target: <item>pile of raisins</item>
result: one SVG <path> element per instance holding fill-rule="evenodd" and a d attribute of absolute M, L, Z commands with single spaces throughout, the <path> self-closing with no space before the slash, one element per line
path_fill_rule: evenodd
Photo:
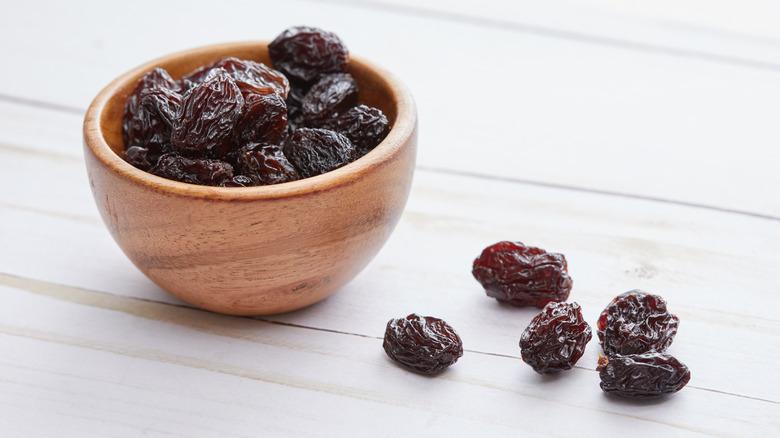
<path fill-rule="evenodd" d="M 175 80 L 161 67 L 150 71 L 139 80 L 125 107 L 122 126 L 125 149 L 123 158 L 133 166 L 161 177 L 192 184 L 228 187 L 243 187 L 284 183 L 325 173 L 345 165 L 367 154 L 386 137 L 390 129 L 388 119 L 379 109 L 359 104 L 359 86 L 349 72 L 349 53 L 341 39 L 334 33 L 311 27 L 292 27 L 283 32 L 267 46 L 273 68 L 257 62 L 226 57 Z"/>

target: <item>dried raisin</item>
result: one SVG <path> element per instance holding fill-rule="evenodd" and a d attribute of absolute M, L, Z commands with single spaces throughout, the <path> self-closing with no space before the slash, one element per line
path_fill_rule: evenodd
<path fill-rule="evenodd" d="M 225 155 L 231 144 L 234 127 L 242 115 L 244 104 L 244 99 L 237 85 L 224 69 L 218 68 L 211 70 L 201 83 L 193 87 L 184 95 L 178 116 L 171 135 L 171 141 L 176 151 L 183 155 L 190 156 L 209 156 L 213 158 L 219 158 Z"/>
<path fill-rule="evenodd" d="M 661 352 L 665 351 L 672 342 L 677 331 L 680 319 L 667 311 L 665 300 L 659 296 L 650 294 L 639 290 L 633 290 L 624 293 L 615 298 L 602 312 L 597 323 L 597 332 L 603 349 L 607 355 L 621 354 L 622 355 L 643 353 L 652 351 Z"/>
<path fill-rule="evenodd" d="M 688 367 L 669 354 L 653 352 L 633 355 L 615 355 L 608 357 L 600 356 L 597 369 L 600 375 L 602 390 L 608 393 L 634 398 L 642 398 L 655 397 L 679 391 L 689 382 L 691 376 Z"/>
<path fill-rule="evenodd" d="M 216 68 L 222 68 L 237 83 L 246 83 L 256 88 L 269 89 L 278 94 L 283 98 L 287 97 L 290 87 L 289 82 L 285 76 L 279 72 L 270 68 L 264 64 L 250 60 L 244 60 L 233 57 L 225 57 L 213 63 L 202 67 L 183 77 L 179 82 L 180 86 L 187 91 L 195 85 L 200 84 L 211 71 Z"/>
<path fill-rule="evenodd" d="M 252 144 L 244 147 L 237 160 L 236 169 L 242 175 L 246 176 L 251 181 L 251 185 L 264 185 L 275 184 L 292 181 L 299 179 L 299 175 L 283 153 L 280 146 L 267 144 Z"/>
<path fill-rule="evenodd" d="M 347 72 L 349 56 L 347 48 L 342 41 L 336 34 L 313 27 L 300 26 L 286 29 L 269 44 L 268 51 L 274 68 L 285 74 L 290 81 L 306 84 L 312 84 L 323 74 L 332 73 Z"/>
<path fill-rule="evenodd" d="M 123 131 L 123 139 L 126 146 L 144 146 L 143 139 L 147 136 L 144 122 L 138 113 L 141 103 L 141 94 L 144 90 L 154 88 L 164 88 L 174 92 L 180 92 L 179 85 L 170 76 L 167 71 L 161 68 L 155 68 L 144 75 L 140 78 L 125 105 L 122 125 Z"/>
<path fill-rule="evenodd" d="M 327 122 L 323 127 L 331 129 L 344 135 L 352 142 L 356 149 L 360 157 L 369 152 L 381 142 L 388 134 L 390 130 L 390 126 L 388 120 L 381 110 L 361 104 L 346 111 L 338 117 Z"/>
<path fill-rule="evenodd" d="M 549 302 L 561 302 L 567 299 L 572 286 L 572 281 L 568 274 L 566 258 L 561 254 L 548 252 L 539 248 L 527 246 L 519 242 L 503 241 L 487 247 L 478 258 L 473 261 L 472 275 L 485 287 L 487 295 L 515 306 L 534 306 L 542 308 Z"/>
<path fill-rule="evenodd" d="M 169 153 L 160 157 L 157 163 L 150 171 L 152 174 L 173 180 L 193 184 L 216 186 L 224 185 L 225 181 L 233 179 L 233 169 L 231 165 L 225 162 L 212 159 L 192 158 L 184 157 L 174 153 Z"/>
<path fill-rule="evenodd" d="M 284 99 L 278 94 L 266 89 L 257 88 L 245 83 L 238 82 L 237 84 L 243 96 L 245 105 L 241 117 L 236 125 L 235 137 L 238 144 L 253 143 L 280 143 L 284 137 L 287 120 L 287 106 Z"/>
<path fill-rule="evenodd" d="M 315 127 L 321 127 L 328 121 L 337 117 L 343 112 L 353 107 L 357 104 L 359 89 L 357 83 L 349 73 L 327 74 L 309 89 L 301 104 L 301 108 L 306 126 Z"/>
<path fill-rule="evenodd" d="M 519 342 L 521 349 L 522 359 L 538 373 L 543 374 L 571 369 L 581 357 L 592 336 L 591 328 L 583 318 L 579 304 L 575 303 L 566 303 L 550 302 L 544 308 L 541 313 L 534 318 L 522 334 Z"/>
<path fill-rule="evenodd" d="M 383 347 L 388 356 L 409 369 L 422 374 L 431 374 L 438 373 L 456 362 L 463 354 L 463 347 L 461 338 L 453 328 L 443 320 L 434 317 L 411 314 L 404 318 L 393 318 L 387 324 L 383 342 Z"/>
<path fill-rule="evenodd" d="M 322 174 L 340 167 L 355 160 L 356 156 L 355 148 L 347 138 L 342 135 L 330 130 L 311 128 L 299 128 L 289 137 L 284 146 L 284 153 L 302 178 L 306 178 Z"/>

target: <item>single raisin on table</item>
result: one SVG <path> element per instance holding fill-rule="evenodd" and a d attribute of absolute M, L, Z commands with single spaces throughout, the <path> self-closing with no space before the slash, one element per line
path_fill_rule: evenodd
<path fill-rule="evenodd" d="M 632 398 L 648 398 L 676 392 L 682 389 L 690 380 L 690 372 L 687 366 L 669 354 L 652 352 L 642 354 L 628 355 L 600 356 L 597 369 L 600 373 L 601 387 L 605 392 Z"/>
<path fill-rule="evenodd" d="M 321 127 L 328 121 L 337 117 L 345 111 L 357 105 L 359 90 L 357 83 L 349 73 L 338 73 L 324 76 L 309 89 L 301 104 L 301 108 L 306 126 Z"/>
<path fill-rule="evenodd" d="M 381 110 L 361 104 L 346 111 L 338 117 L 327 122 L 323 127 L 340 133 L 347 137 L 353 144 L 357 151 L 359 156 L 365 155 L 378 145 L 388 134 L 390 130 L 390 126 L 388 120 Z"/>
<path fill-rule="evenodd" d="M 284 74 L 292 82 L 311 85 L 318 80 L 321 75 L 331 73 L 347 72 L 349 60 L 348 50 L 342 41 L 336 34 L 314 27 L 299 26 L 286 29 L 269 44 L 268 51 L 274 68 Z"/>
<path fill-rule="evenodd" d="M 289 137 L 284 146 L 283 152 L 298 172 L 301 177 L 306 178 L 322 174 L 340 167 L 355 160 L 356 156 L 355 148 L 347 138 L 342 135 L 330 130 L 311 128 L 299 128 Z"/>
<path fill-rule="evenodd" d="M 546 305 L 541 313 L 534 318 L 522 334 L 519 342 L 521 349 L 522 359 L 538 373 L 544 374 L 571 369 L 582 356 L 586 346 L 592 337 L 591 328 L 583 318 L 579 304 L 575 303 L 567 303 L 551 302 Z"/>
<path fill-rule="evenodd" d="M 463 354 L 462 340 L 454 329 L 443 320 L 434 317 L 411 314 L 406 317 L 391 319 L 387 325 L 383 343 L 383 347 L 388 356 L 409 369 L 422 374 L 435 374 L 455 363 Z"/>
<path fill-rule="evenodd" d="M 602 312 L 597 323 L 597 332 L 604 351 L 608 356 L 619 354 L 623 355 L 643 353 L 652 351 L 659 352 L 664 352 L 672 342 L 677 332 L 680 319 L 667 311 L 665 300 L 659 296 L 650 294 L 639 290 L 633 290 L 624 293 L 615 298 Z"/>
<path fill-rule="evenodd" d="M 503 241 L 487 247 L 473 263 L 472 273 L 485 289 L 488 296 L 496 298 L 499 302 L 504 302 L 517 306 L 534 306 L 542 308 L 548 303 L 566 301 L 572 286 L 572 281 L 568 274 L 566 258 L 561 254 L 548 252 L 539 248 L 527 246 L 519 242 Z"/>

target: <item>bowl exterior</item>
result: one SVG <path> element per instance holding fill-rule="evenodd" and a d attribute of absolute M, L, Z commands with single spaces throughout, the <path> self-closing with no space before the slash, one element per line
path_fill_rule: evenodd
<path fill-rule="evenodd" d="M 358 274 L 380 250 L 400 218 L 410 190 L 415 162 L 417 135 L 417 117 L 410 96 L 402 95 L 402 106 L 391 109 L 396 120 L 393 130 L 383 144 L 364 158 L 328 174 L 277 186 L 245 188 L 220 188 L 196 186 L 164 180 L 136 169 L 118 158 L 116 145 L 106 145 L 101 139 L 112 136 L 101 131 L 117 129 L 106 124 L 122 113 L 112 103 L 118 95 L 127 94 L 127 83 L 116 81 L 96 98 L 85 119 L 85 159 L 91 188 L 100 213 L 112 236 L 131 261 L 149 278 L 166 291 L 200 308 L 222 313 L 241 315 L 259 315 L 280 313 L 298 309 L 320 301 L 335 292 Z"/>

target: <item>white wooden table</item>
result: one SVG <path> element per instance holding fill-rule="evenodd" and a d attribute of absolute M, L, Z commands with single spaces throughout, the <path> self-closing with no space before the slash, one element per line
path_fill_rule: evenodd
<path fill-rule="evenodd" d="M 780 432 L 780 129 L 780 11 L 774 2 L 757 0 L 624 2 L 606 0 L 360 1 L 25 2 L 0 0 L 0 325 L 0 437 L 519 436 L 584 437 L 597 436 L 778 436 Z M 195 46 L 229 41 L 271 39 L 284 28 L 303 23 L 339 32 L 352 51 L 398 74 L 416 97 L 420 119 L 418 167 L 406 212 L 388 244 L 361 275 L 328 300 L 298 312 L 263 318 L 228 317 L 194 309 L 164 293 L 135 269 L 110 238 L 93 203 L 82 160 L 81 121 L 91 99 L 115 76 L 149 59 Z M 471 262 L 485 246 L 501 240 L 516 240 L 566 254 L 575 286 L 569 299 L 580 303 L 590 324 L 616 294 L 638 287 L 664 296 L 682 324 L 670 351 L 692 369 L 691 383 L 677 394 L 650 402 L 627 401 L 603 395 L 595 367 L 600 347 L 595 336 L 575 369 L 550 377 L 537 376 L 520 358 L 518 336 L 538 310 L 505 307 L 486 297 L 470 272 Z M 380 344 L 387 320 L 414 312 L 442 317 L 463 337 L 466 352 L 457 364 L 434 378 L 404 371 L 388 359 Z"/>

